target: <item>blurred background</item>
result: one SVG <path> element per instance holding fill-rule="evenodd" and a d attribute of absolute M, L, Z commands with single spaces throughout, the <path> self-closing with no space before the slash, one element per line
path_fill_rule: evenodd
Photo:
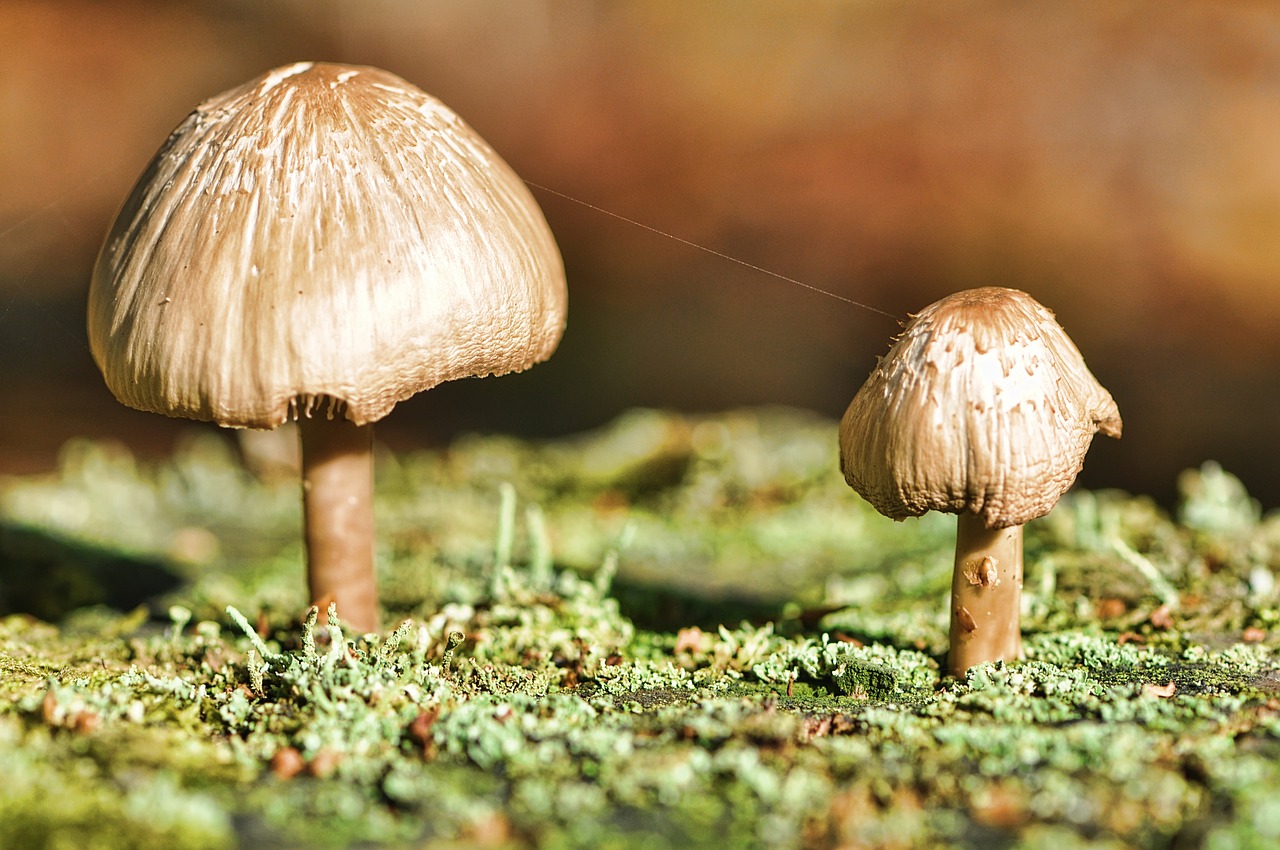
<path fill-rule="evenodd" d="M 1025 289 L 1056 312 L 1125 416 L 1124 440 L 1098 439 L 1080 481 L 1172 498 L 1177 471 L 1213 458 L 1238 475 L 1268 508 L 1280 502 L 1280 61 L 1280 6 L 1244 0 L 1104 0 L 1066 4 L 914 0 L 892 3 L 649 0 L 627 3 L 572 0 L 0 0 L 0 474 L 49 469 L 66 438 L 81 435 L 126 439 L 141 455 L 163 455 L 186 424 L 124 409 L 108 394 L 90 359 L 82 328 L 86 288 L 95 253 L 116 207 L 166 134 L 200 101 L 279 65 L 306 58 L 379 65 L 439 96 L 479 131 L 525 179 L 899 317 L 955 290 L 992 283 Z M 535 188 L 563 252 L 570 280 L 570 323 L 557 356 L 523 375 L 445 385 L 402 404 L 379 428 L 392 446 L 438 445 L 464 429 L 555 436 L 592 427 L 635 405 L 704 411 L 778 403 L 838 416 L 899 328 L 893 320 L 737 265 Z"/>

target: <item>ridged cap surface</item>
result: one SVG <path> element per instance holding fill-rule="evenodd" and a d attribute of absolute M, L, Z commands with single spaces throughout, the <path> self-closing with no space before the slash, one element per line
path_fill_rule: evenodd
<path fill-rule="evenodd" d="M 841 461 L 846 481 L 884 515 L 897 519 L 933 511 L 978 513 L 990 529 L 1019 525 L 1048 512 L 1076 478 L 1095 431 L 1119 438 L 1122 424 L 1116 402 L 1091 374 L 1080 353 L 1050 312 L 1021 290 L 989 287 L 959 292 L 935 302 L 914 315 L 850 404 L 840 424 Z"/>
<path fill-rule="evenodd" d="M 87 329 L 94 358 L 118 400 L 136 408 L 232 426 L 271 428 L 326 398 L 343 402 L 346 417 L 359 425 L 380 419 L 400 401 L 446 380 L 521 370 L 550 356 L 562 335 L 567 310 L 563 261 L 541 212 L 522 181 L 475 132 L 443 104 L 395 75 L 369 67 L 301 63 L 277 69 L 203 103 L 175 130 L 139 179 L 105 240 L 92 276 Z"/>

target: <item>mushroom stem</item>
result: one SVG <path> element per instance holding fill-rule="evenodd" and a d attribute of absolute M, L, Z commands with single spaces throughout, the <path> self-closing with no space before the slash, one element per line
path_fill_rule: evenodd
<path fill-rule="evenodd" d="M 950 646 L 947 665 L 949 674 L 962 678 L 970 667 L 985 662 L 999 660 L 1011 661 L 1021 657 L 1020 612 L 1023 577 L 1023 531 L 1021 525 L 992 529 L 986 527 L 980 515 L 968 512 L 959 513 L 951 605 Z"/>
<path fill-rule="evenodd" d="M 333 601 L 343 622 L 363 632 L 377 631 L 379 621 L 374 560 L 374 541 L 372 453 L 372 425 L 357 426 L 346 419 L 299 417 L 301 448 L 305 538 L 308 567 L 308 579 L 312 600 L 323 607 Z"/>

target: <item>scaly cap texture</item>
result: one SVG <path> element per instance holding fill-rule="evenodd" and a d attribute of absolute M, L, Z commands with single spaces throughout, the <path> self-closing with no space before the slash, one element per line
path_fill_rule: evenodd
<path fill-rule="evenodd" d="M 344 404 L 346 417 L 359 425 L 380 419 L 404 398 L 448 380 L 520 370 L 551 356 L 565 325 L 566 291 L 562 260 L 546 222 L 523 182 L 474 131 L 443 104 L 395 75 L 369 67 L 301 63 L 277 69 L 201 104 L 172 134 L 137 183 L 105 240 L 92 277 L 87 328 L 94 358 L 118 400 L 136 408 L 234 426 L 269 428 L 326 398 Z"/>
<path fill-rule="evenodd" d="M 1122 424 L 1116 403 L 1090 372 L 1078 350 L 1048 310 L 1022 291 L 993 287 L 963 291 L 937 301 L 914 315 L 848 407 L 840 425 L 841 463 L 847 482 L 880 512 L 897 520 L 934 511 L 978 513 L 990 529 L 1019 525 L 1048 512 L 1076 478 L 1095 431 L 1119 438 Z"/>

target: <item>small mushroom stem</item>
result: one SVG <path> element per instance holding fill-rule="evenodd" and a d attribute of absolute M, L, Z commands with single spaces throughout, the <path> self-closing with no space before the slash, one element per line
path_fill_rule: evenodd
<path fill-rule="evenodd" d="M 305 538 L 310 592 L 314 603 L 325 605 L 333 601 L 343 622 L 363 632 L 377 631 L 379 623 L 374 557 L 373 479 L 372 468 L 372 425 L 357 426 L 347 420 L 299 416 L 301 448 Z"/>
<path fill-rule="evenodd" d="M 962 678 L 970 667 L 985 662 L 999 660 L 1012 661 L 1021 657 L 1020 613 L 1023 578 L 1023 526 L 988 529 L 979 515 L 965 512 L 958 515 L 956 548 L 951 601 L 950 644 L 947 666 L 949 674 Z"/>

